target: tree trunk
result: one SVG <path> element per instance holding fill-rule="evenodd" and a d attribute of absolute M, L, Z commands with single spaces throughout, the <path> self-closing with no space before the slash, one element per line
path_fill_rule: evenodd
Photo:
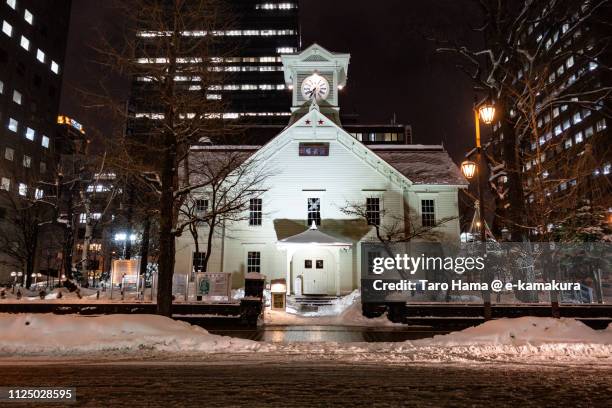
<path fill-rule="evenodd" d="M 145 277 L 147 269 L 148 262 L 149 242 L 151 224 L 150 217 L 146 217 L 145 219 L 142 238 L 141 246 L 140 251 L 140 268 L 139 275 Z"/>
<path fill-rule="evenodd" d="M 134 194 L 134 186 L 128 183 L 129 192 L 128 196 L 127 211 L 127 227 L 126 231 L 125 252 L 125 259 L 127 260 L 131 259 L 132 253 L 132 244 L 131 237 L 133 229 L 132 227 L 133 221 Z"/>
<path fill-rule="evenodd" d="M 204 261 L 203 266 L 203 272 L 207 272 L 207 268 L 208 262 L 209 261 L 212 249 L 212 241 L 214 234 L 214 229 L 217 222 L 216 215 L 215 217 L 214 215 L 210 221 L 209 226 L 208 238 L 206 246 L 206 252 Z"/>
<path fill-rule="evenodd" d="M 522 167 L 519 155 L 519 142 L 513 127 L 509 122 L 508 107 L 504 104 L 498 108 L 504 116 L 500 121 L 504 136 L 503 145 L 503 157 L 508 179 L 508 201 L 510 205 L 508 216 L 510 222 L 508 226 L 511 237 L 511 241 L 518 242 L 526 241 L 527 237 L 525 228 L 520 225 L 525 225 L 525 212 L 523 188 L 521 175 L 522 173 Z"/>
<path fill-rule="evenodd" d="M 160 239 L 158 280 L 157 303 L 157 314 L 171 317 L 172 295 L 172 281 L 174 269 L 175 255 L 175 238 L 173 229 L 174 207 L 174 198 L 175 162 L 175 156 L 173 147 L 168 146 L 165 154 L 161 178 L 162 188 L 160 203 L 161 210 L 160 215 Z"/>

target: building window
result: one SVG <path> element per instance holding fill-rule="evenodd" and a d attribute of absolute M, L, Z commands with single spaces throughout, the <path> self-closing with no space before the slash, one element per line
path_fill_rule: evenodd
<path fill-rule="evenodd" d="M 79 223 L 84 224 L 86 223 L 87 219 L 87 215 L 86 213 L 83 213 L 79 214 Z"/>
<path fill-rule="evenodd" d="M 329 143 L 299 143 L 299 156 L 329 156 Z"/>
<path fill-rule="evenodd" d="M 205 264 L 206 252 L 193 252 L 193 259 L 192 263 L 193 269 L 196 272 L 205 272 Z"/>
<path fill-rule="evenodd" d="M 8 129 L 12 131 L 13 132 L 17 132 L 18 128 L 18 121 L 12 118 L 9 118 L 9 120 Z"/>
<path fill-rule="evenodd" d="M 41 144 L 44 148 L 48 148 L 49 146 L 49 138 L 47 136 L 43 135 L 41 139 Z"/>
<path fill-rule="evenodd" d="M 13 161 L 14 157 L 14 149 L 7 147 L 5 150 L 5 159 L 11 161 Z"/>
<path fill-rule="evenodd" d="M 12 25 L 7 22 L 8 21 L 3 21 L 2 30 L 7 36 L 11 37 L 12 35 L 13 29 Z"/>
<path fill-rule="evenodd" d="M 258 226 L 262 225 L 262 199 L 258 198 L 250 199 L 249 206 L 249 225 L 254 226 Z"/>
<path fill-rule="evenodd" d="M 598 132 L 602 131 L 607 128 L 606 120 L 604 119 L 600 119 L 596 124 L 596 131 Z"/>
<path fill-rule="evenodd" d="M 6 0 L 7 5 L 13 9 L 16 10 L 16 0 Z"/>
<path fill-rule="evenodd" d="M 1 80 L 0 82 L 0 94 L 3 94 L 4 86 L 4 84 Z"/>
<path fill-rule="evenodd" d="M 30 156 L 26 155 L 24 155 L 23 158 L 23 167 L 28 168 L 32 167 L 31 166 L 31 160 L 32 160 Z"/>
<path fill-rule="evenodd" d="M 40 162 L 40 166 L 39 164 L 40 169 L 40 173 L 42 174 L 46 173 L 47 168 L 46 163 L 47 162 Z"/>
<path fill-rule="evenodd" d="M 22 95 L 19 91 L 15 90 L 14 89 L 13 96 L 13 102 L 19 105 L 23 104 L 22 103 Z"/>
<path fill-rule="evenodd" d="M 59 74 L 59 66 L 55 61 L 51 61 L 51 71 L 56 74 Z"/>
<path fill-rule="evenodd" d="M 583 134 L 581 130 L 580 132 L 576 133 L 575 136 L 575 143 L 577 144 L 582 142 L 583 140 Z"/>
<path fill-rule="evenodd" d="M 324 269 L 324 260 L 316 260 L 316 269 Z"/>
<path fill-rule="evenodd" d="M 27 194 L 27 191 L 28 189 L 27 185 L 23 183 L 19 183 L 18 187 L 18 191 L 19 195 L 24 196 L 28 195 Z"/>
<path fill-rule="evenodd" d="M 304 268 L 307 269 L 312 269 L 312 260 L 308 259 L 303 262 L 305 262 L 304 264 Z"/>
<path fill-rule="evenodd" d="M 22 35 L 21 37 L 20 44 L 22 48 L 28 51 L 29 51 L 30 47 L 30 41 L 26 37 Z"/>
<path fill-rule="evenodd" d="M 368 225 L 380 225 L 380 198 L 376 197 L 368 197 L 366 200 L 366 217 Z"/>
<path fill-rule="evenodd" d="M 195 202 L 195 208 L 197 213 L 201 214 L 206 213 L 206 212 L 208 209 L 208 200 L 206 199 L 196 199 Z"/>
<path fill-rule="evenodd" d="M 27 127 L 26 131 L 25 136 L 28 140 L 33 141 L 35 137 L 35 131 L 32 129 L 28 127 Z"/>
<path fill-rule="evenodd" d="M 311 226 L 313 222 L 317 225 L 321 225 L 320 204 L 320 198 L 307 198 L 307 209 L 308 213 L 307 222 L 308 226 Z"/>
<path fill-rule="evenodd" d="M 33 25 L 33 15 L 29 10 L 25 9 L 24 13 L 24 17 L 25 21 L 29 23 L 31 25 Z"/>
<path fill-rule="evenodd" d="M 421 212 L 422 226 L 427 227 L 431 227 L 435 226 L 435 205 L 434 200 L 428 199 L 424 199 L 426 200 L 421 200 Z"/>
<path fill-rule="evenodd" d="M 261 271 L 261 256 L 260 252 L 256 251 L 249 251 L 247 255 L 247 273 L 254 272 L 260 273 Z"/>
<path fill-rule="evenodd" d="M 0 189 L 7 191 L 10 191 L 10 187 L 11 181 L 9 178 L 3 177 L 2 177 Z"/>
<path fill-rule="evenodd" d="M 35 191 L 35 199 L 39 200 L 43 198 L 44 194 L 43 190 L 38 188 L 36 188 Z"/>
<path fill-rule="evenodd" d="M 42 63 L 44 63 L 46 58 L 45 54 L 42 50 L 38 49 L 37 52 L 37 60 L 41 62 Z"/>

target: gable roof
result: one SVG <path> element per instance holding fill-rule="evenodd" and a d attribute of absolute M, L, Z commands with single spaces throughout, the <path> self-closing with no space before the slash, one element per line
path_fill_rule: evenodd
<path fill-rule="evenodd" d="M 444 148 L 439 145 L 369 145 L 368 147 L 384 160 L 400 172 L 415 184 L 440 185 L 448 185 L 467 186 L 468 182 L 464 177 L 457 166 L 452 160 Z"/>
<path fill-rule="evenodd" d="M 290 136 L 292 130 L 309 128 L 315 137 L 319 128 L 335 128 L 337 141 L 356 156 L 356 158 L 367 164 L 380 174 L 392 181 L 401 185 L 443 185 L 461 187 L 465 187 L 469 184 L 443 147 L 439 145 L 373 145 L 367 146 L 356 139 L 317 109 L 313 109 L 289 125 L 277 136 L 261 147 L 255 146 L 202 146 L 197 149 L 206 154 L 214 154 L 224 150 L 236 150 L 250 159 L 260 155 L 266 161 L 280 149 L 293 140 Z M 300 140 L 307 140 L 302 137 Z"/>

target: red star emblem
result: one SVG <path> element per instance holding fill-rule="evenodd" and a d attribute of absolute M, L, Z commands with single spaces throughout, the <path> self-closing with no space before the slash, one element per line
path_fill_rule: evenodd
<path fill-rule="evenodd" d="M 306 120 L 305 123 L 306 125 L 310 125 L 311 121 L 310 120 Z"/>
<path fill-rule="evenodd" d="M 323 120 L 319 120 L 318 123 L 320 125 L 321 125 L 325 122 Z"/>

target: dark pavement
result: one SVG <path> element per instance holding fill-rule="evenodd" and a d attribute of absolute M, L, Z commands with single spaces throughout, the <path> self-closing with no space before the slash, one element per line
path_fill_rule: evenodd
<path fill-rule="evenodd" d="M 450 330 L 437 330 L 430 327 L 401 326 L 385 327 L 371 327 L 328 325 L 266 325 L 251 329 L 234 327 L 222 328 L 207 328 L 211 333 L 252 340 L 279 343 L 310 342 L 396 342 L 432 337 L 437 334 L 446 334 Z"/>
<path fill-rule="evenodd" d="M 440 364 L 430 365 L 398 365 L 332 364 L 293 362 L 265 362 L 246 364 L 237 360 L 212 362 L 206 364 L 186 363 L 130 363 L 93 366 L 72 364 L 23 366 L 1 366 L 0 386 L 48 386 L 77 387 L 77 404 L 29 404 L 6 403 L 2 406 L 55 407 L 63 406 L 96 407 L 342 407 L 441 407 L 445 406 L 534 407 L 552 406 L 595 407 L 611 406 L 612 386 L 609 370 L 591 367 L 570 367 L 487 364 L 474 366 Z"/>

